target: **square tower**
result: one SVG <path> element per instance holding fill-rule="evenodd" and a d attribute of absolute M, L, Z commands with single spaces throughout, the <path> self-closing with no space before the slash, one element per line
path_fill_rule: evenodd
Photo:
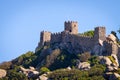
<path fill-rule="evenodd" d="M 42 31 L 40 34 L 40 45 L 49 44 L 51 39 L 51 32 L 46 31 Z"/>
<path fill-rule="evenodd" d="M 70 32 L 72 34 L 78 34 L 78 23 L 73 21 L 67 21 L 69 22 L 65 22 L 64 25 L 64 31 Z"/>
<path fill-rule="evenodd" d="M 99 39 L 103 41 L 105 41 L 106 37 L 106 31 L 105 27 L 96 27 L 94 33 L 94 40 L 98 41 Z"/>

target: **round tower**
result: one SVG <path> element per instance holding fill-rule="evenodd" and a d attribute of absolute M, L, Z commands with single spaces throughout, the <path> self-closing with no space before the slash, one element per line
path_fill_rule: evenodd
<path fill-rule="evenodd" d="M 70 21 L 66 22 L 65 20 L 64 27 L 64 31 L 70 32 L 72 34 L 78 34 L 78 23 L 73 21 Z"/>

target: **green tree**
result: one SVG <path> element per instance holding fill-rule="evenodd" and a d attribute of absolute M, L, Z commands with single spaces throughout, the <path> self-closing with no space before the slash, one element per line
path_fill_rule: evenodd
<path fill-rule="evenodd" d="M 93 37 L 94 35 L 94 31 L 92 30 L 88 31 L 87 31 L 83 33 L 84 35 Z"/>
<path fill-rule="evenodd" d="M 91 66 L 98 65 L 100 61 L 99 57 L 97 56 L 93 56 L 89 59 Z"/>

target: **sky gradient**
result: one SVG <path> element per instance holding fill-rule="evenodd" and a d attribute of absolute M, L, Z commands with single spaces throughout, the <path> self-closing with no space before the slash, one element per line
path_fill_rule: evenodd
<path fill-rule="evenodd" d="M 59 32 L 63 31 L 64 27 L 64 21 L 69 21 L 67 20 L 73 21 L 77 21 L 79 25 L 79 32 L 81 33 L 85 31 L 92 30 L 97 26 L 104 26 L 106 27 L 107 35 L 110 34 L 111 31 L 117 31 L 120 27 L 120 0 L 114 0 L 116 1 L 110 0 L 0 0 L 0 47 L 0 63 L 4 61 L 8 61 L 15 58 L 28 51 L 35 51 L 35 49 L 39 41 L 40 37 L 40 31 L 46 30 L 47 31 L 55 32 Z M 120 35 L 118 35 L 119 36 L 120 38 Z"/>

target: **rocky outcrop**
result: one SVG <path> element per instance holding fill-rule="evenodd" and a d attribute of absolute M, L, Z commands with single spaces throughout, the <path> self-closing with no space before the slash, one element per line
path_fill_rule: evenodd
<path fill-rule="evenodd" d="M 117 56 L 114 54 L 110 55 L 112 56 L 107 56 L 101 57 L 101 59 L 100 63 L 106 65 L 107 72 L 108 71 L 116 71 L 118 69 L 119 65 Z"/>
<path fill-rule="evenodd" d="M 116 55 L 117 54 L 111 54 L 111 56 L 100 56 L 100 63 L 106 65 L 106 73 L 105 71 L 104 77 L 108 80 L 118 80 L 118 79 L 120 76 L 120 74 L 117 73 L 119 66 L 118 59 Z"/>
<path fill-rule="evenodd" d="M 0 78 L 1 78 L 5 77 L 7 73 L 6 70 L 2 69 L 0 69 Z"/>
<path fill-rule="evenodd" d="M 41 74 L 43 75 L 39 76 L 39 79 L 42 80 L 48 80 L 47 74 Z"/>
<path fill-rule="evenodd" d="M 77 68 L 81 70 L 88 70 L 92 67 L 90 67 L 90 63 L 86 62 L 80 62 L 77 64 Z"/>
<path fill-rule="evenodd" d="M 115 44 L 116 42 L 116 38 L 113 34 L 109 34 L 111 35 L 108 35 L 107 39 L 114 42 Z"/>
<path fill-rule="evenodd" d="M 72 68 L 71 67 L 67 67 L 67 70 L 71 70 Z"/>
<path fill-rule="evenodd" d="M 34 78 L 39 76 L 39 72 L 34 69 L 36 68 L 32 67 L 28 68 L 30 69 L 26 69 L 22 67 L 20 67 L 20 72 L 21 72 L 26 75 L 26 76 L 30 78 Z"/>

